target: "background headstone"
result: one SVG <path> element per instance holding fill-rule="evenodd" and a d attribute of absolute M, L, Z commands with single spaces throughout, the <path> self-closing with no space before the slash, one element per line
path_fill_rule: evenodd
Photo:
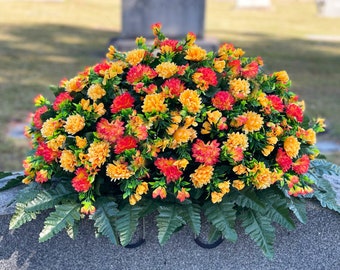
<path fill-rule="evenodd" d="M 271 0 L 237 0 L 236 3 L 236 8 L 270 8 L 271 6 Z"/>
<path fill-rule="evenodd" d="M 316 0 L 316 2 L 319 14 L 322 16 L 329 17 L 340 17 L 340 0 Z"/>

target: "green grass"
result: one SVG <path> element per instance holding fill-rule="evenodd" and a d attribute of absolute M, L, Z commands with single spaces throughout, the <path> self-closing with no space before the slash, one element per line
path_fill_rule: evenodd
<path fill-rule="evenodd" d="M 34 110 L 32 99 L 40 93 L 47 97 L 53 98 L 47 87 L 51 84 L 57 84 L 64 77 L 72 77 L 85 66 L 94 64 L 104 57 L 109 40 L 120 33 L 121 25 L 121 0 L 93 0 L 35 1 L 1 1 L 0 22 L 0 100 L 0 170 L 21 170 L 21 162 L 29 146 L 25 140 L 16 140 L 6 137 L 8 122 L 26 120 L 28 113 Z M 309 39 L 308 35 L 322 35 L 339 36 L 340 18 L 332 19 L 318 16 L 314 0 L 273 0 L 271 10 L 238 10 L 234 8 L 234 1 L 220 0 L 206 0 L 205 34 L 211 36 L 243 48 L 248 56 L 262 56 L 265 63 L 265 69 L 270 72 L 286 69 L 293 82 L 293 90 L 305 100 L 307 105 L 306 113 L 311 116 L 326 118 L 328 126 L 327 132 L 319 138 L 340 141 L 340 124 L 337 118 L 339 113 L 340 87 L 339 73 L 340 69 L 340 41 L 317 41 Z M 340 155 L 331 155 L 330 160 L 340 164 Z"/>

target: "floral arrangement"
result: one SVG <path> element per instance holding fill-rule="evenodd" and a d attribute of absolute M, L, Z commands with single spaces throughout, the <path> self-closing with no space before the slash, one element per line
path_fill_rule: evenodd
<path fill-rule="evenodd" d="M 225 42 L 216 52 L 208 52 L 195 43 L 195 33 L 190 33 L 181 41 L 167 38 L 161 31 L 161 24 L 155 24 L 151 27 L 155 37 L 152 46 L 147 46 L 145 38 L 139 36 L 136 40 L 137 48 L 128 52 L 120 52 L 110 46 L 105 60 L 84 70 L 69 80 L 63 79 L 58 86 L 52 88 L 56 96 L 53 103 L 40 95 L 35 99 L 36 110 L 26 131 L 32 145 L 32 152 L 24 161 L 24 177 L 22 181 L 28 186 L 17 199 L 16 211 L 9 227 L 16 228 L 33 219 L 38 212 L 51 208 L 56 209 L 46 218 L 44 228 L 40 235 L 40 241 L 46 241 L 64 228 L 73 237 L 80 219 L 88 216 L 93 219 L 97 234 L 106 236 L 115 244 L 128 245 L 141 217 L 157 211 L 157 225 L 159 229 L 159 243 L 164 244 L 177 229 L 184 225 L 190 226 L 196 236 L 200 233 L 202 211 L 211 226 L 211 241 L 217 235 L 236 242 L 235 220 L 239 217 L 245 230 L 268 257 L 273 255 L 274 227 L 270 224 L 275 221 L 288 229 L 294 229 L 294 223 L 290 215 L 290 210 L 304 223 L 304 211 L 301 201 L 304 196 L 311 197 L 314 189 L 318 189 L 310 172 L 314 158 L 320 153 L 315 146 L 317 133 L 324 130 L 323 120 L 310 121 L 304 114 L 305 104 L 289 89 L 291 84 L 286 70 L 267 74 L 263 70 L 263 60 L 259 57 L 245 57 L 243 50 Z"/>

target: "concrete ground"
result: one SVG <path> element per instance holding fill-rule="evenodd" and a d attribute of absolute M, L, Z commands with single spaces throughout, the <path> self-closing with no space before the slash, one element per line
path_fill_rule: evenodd
<path fill-rule="evenodd" d="M 92 222 L 88 220 L 82 221 L 78 236 L 75 241 L 71 239 L 63 232 L 46 242 L 38 244 L 38 236 L 43 226 L 43 221 L 46 214 L 42 214 L 35 220 L 14 231 L 7 230 L 11 215 L 0 215 L 0 270 L 31 269 L 47 270 L 90 269 L 161 269 L 165 270 L 176 269 L 233 269 L 238 270 L 249 269 L 288 269 L 296 270 L 303 269 L 309 270 L 324 269 L 340 270 L 340 214 L 321 207 L 318 202 L 310 201 L 307 205 L 308 221 L 306 225 L 296 222 L 297 228 L 292 232 L 280 227 L 276 227 L 275 256 L 273 260 L 268 260 L 250 238 L 239 229 L 239 239 L 235 244 L 225 241 L 215 249 L 203 249 L 196 244 L 188 227 L 175 234 L 164 246 L 159 246 L 157 238 L 157 229 L 153 219 L 146 219 L 146 242 L 138 248 L 130 249 L 114 246 L 105 238 L 95 239 L 93 231 Z M 141 234 L 141 230 L 137 232 Z"/>

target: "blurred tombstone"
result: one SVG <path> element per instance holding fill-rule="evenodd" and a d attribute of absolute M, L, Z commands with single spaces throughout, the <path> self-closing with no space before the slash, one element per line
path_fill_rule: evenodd
<path fill-rule="evenodd" d="M 270 8 L 271 6 L 271 0 L 237 0 L 236 3 L 236 8 Z"/>
<path fill-rule="evenodd" d="M 123 51 L 135 48 L 135 38 L 141 36 L 153 41 L 154 37 L 151 30 L 151 25 L 160 22 L 162 25 L 162 30 L 167 37 L 177 39 L 181 39 L 185 37 L 188 32 L 194 32 L 197 37 L 197 44 L 198 44 L 206 49 L 215 50 L 218 45 L 216 40 L 211 39 L 207 40 L 204 35 L 205 0 L 122 0 L 122 31 L 119 37 L 111 42 L 119 50 Z"/>
<path fill-rule="evenodd" d="M 316 2 L 319 14 L 322 16 L 329 17 L 340 17 L 340 0 L 316 0 Z"/>

